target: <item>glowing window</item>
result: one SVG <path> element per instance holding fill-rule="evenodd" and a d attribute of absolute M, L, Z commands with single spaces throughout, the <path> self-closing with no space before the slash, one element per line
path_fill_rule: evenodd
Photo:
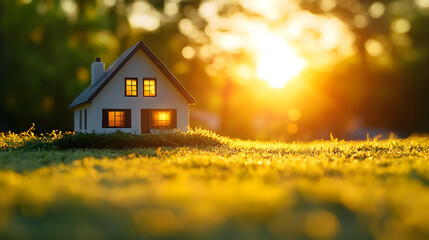
<path fill-rule="evenodd" d="M 153 110 L 152 113 L 152 127 L 155 128 L 167 128 L 171 127 L 171 110 Z"/>
<path fill-rule="evenodd" d="M 156 95 L 156 79 L 143 79 L 143 86 L 144 84 L 143 95 L 145 97 L 155 97 Z"/>
<path fill-rule="evenodd" d="M 125 127 L 125 111 L 108 111 L 108 127 Z"/>
<path fill-rule="evenodd" d="M 135 78 L 126 78 L 125 81 L 125 96 L 137 96 L 137 79 Z"/>

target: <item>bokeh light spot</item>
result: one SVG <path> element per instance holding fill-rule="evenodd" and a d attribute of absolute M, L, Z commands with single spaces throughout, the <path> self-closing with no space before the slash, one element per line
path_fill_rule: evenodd
<path fill-rule="evenodd" d="M 209 46 L 207 45 L 205 45 L 201 47 L 198 52 L 198 55 L 201 59 L 206 60 L 211 57 L 212 54 Z"/>
<path fill-rule="evenodd" d="M 397 19 L 392 22 L 391 27 L 392 31 L 396 33 L 406 33 L 410 30 L 411 26 L 410 22 L 407 19 L 403 18 L 399 18 L 401 19 Z"/>
<path fill-rule="evenodd" d="M 178 1 L 169 1 L 165 3 L 164 8 L 164 13 L 170 16 L 172 16 L 176 15 L 179 11 Z"/>
<path fill-rule="evenodd" d="M 52 109 L 54 105 L 54 101 L 53 97 L 49 96 L 44 96 L 42 102 L 42 107 L 43 111 L 48 112 L 50 112 Z"/>
<path fill-rule="evenodd" d="M 375 18 L 379 18 L 383 16 L 386 8 L 384 4 L 380 2 L 374 2 L 370 7 L 369 9 L 369 13 L 371 17 Z"/>
<path fill-rule="evenodd" d="M 18 2 L 25 4 L 29 4 L 33 1 L 31 0 L 21 0 Z"/>
<path fill-rule="evenodd" d="M 88 69 L 81 67 L 77 69 L 76 73 L 78 82 L 83 83 L 83 84 L 87 83 L 89 79 L 89 74 L 90 76 Z"/>
<path fill-rule="evenodd" d="M 152 7 L 149 3 L 145 2 L 139 2 L 141 1 L 137 2 L 134 2 L 129 9 L 129 11 L 128 20 L 132 28 L 141 29 L 148 31 L 153 31 L 159 28 L 160 26 L 160 16 L 159 12 Z"/>
<path fill-rule="evenodd" d="M 420 7 L 421 8 L 428 8 L 429 6 L 429 0 L 415 0 L 416 5 Z"/>
<path fill-rule="evenodd" d="M 365 16 L 358 14 L 360 15 L 356 15 L 353 19 L 353 22 L 355 26 L 355 27 L 359 28 L 363 28 L 367 26 L 368 22 L 368 21 Z"/>
<path fill-rule="evenodd" d="M 301 116 L 301 112 L 297 109 L 296 108 L 292 108 L 288 113 L 288 116 L 291 121 L 295 121 L 299 120 Z"/>
<path fill-rule="evenodd" d="M 199 13 L 202 17 L 206 19 L 210 19 L 217 16 L 217 12 L 219 8 L 218 5 L 217 1 L 205 1 L 200 5 L 199 9 Z"/>
<path fill-rule="evenodd" d="M 183 57 L 187 59 L 191 59 L 195 56 L 195 52 L 194 48 L 190 46 L 187 46 L 182 49 L 182 53 Z"/>
<path fill-rule="evenodd" d="M 336 0 L 324 0 L 320 1 L 320 6 L 321 10 L 326 12 L 330 11 L 336 7 L 337 5 L 337 4 Z"/>
<path fill-rule="evenodd" d="M 29 36 L 33 43 L 38 44 L 40 44 L 42 42 L 43 38 L 43 32 L 44 32 L 42 28 L 37 28 L 33 30 L 30 34 L 30 36 Z"/>
<path fill-rule="evenodd" d="M 227 64 L 227 60 L 223 56 L 220 56 L 216 57 L 213 61 L 213 67 L 218 70 L 219 70 L 223 69 L 226 65 Z"/>
<path fill-rule="evenodd" d="M 382 54 L 383 52 L 383 48 L 382 44 L 378 41 L 374 39 L 371 39 L 365 42 L 365 48 L 369 55 L 374 56 L 378 56 Z"/>
<path fill-rule="evenodd" d="M 293 134 L 297 133 L 298 129 L 298 128 L 297 124 L 293 123 L 291 123 L 287 125 L 287 129 L 286 129 L 289 134 Z"/>
<path fill-rule="evenodd" d="M 48 8 L 47 4 L 45 3 L 40 3 L 39 5 L 38 3 L 36 10 L 39 15 L 43 15 L 47 12 Z"/>
<path fill-rule="evenodd" d="M 362 9 L 362 4 L 357 0 L 350 0 L 346 1 L 343 1 L 347 4 L 347 8 L 352 12 L 357 13 L 361 11 Z"/>
<path fill-rule="evenodd" d="M 69 19 L 75 19 L 77 16 L 77 3 L 72 0 L 65 0 L 61 1 L 61 8 L 62 8 L 66 15 Z"/>
<path fill-rule="evenodd" d="M 115 6 L 116 2 L 116 0 L 104 0 L 104 2 L 105 6 L 110 7 L 111 7 Z"/>
<path fill-rule="evenodd" d="M 178 25 L 179 29 L 180 32 L 185 35 L 190 35 L 195 31 L 194 28 L 193 24 L 191 20 L 186 18 L 182 18 L 184 19 L 180 20 Z"/>

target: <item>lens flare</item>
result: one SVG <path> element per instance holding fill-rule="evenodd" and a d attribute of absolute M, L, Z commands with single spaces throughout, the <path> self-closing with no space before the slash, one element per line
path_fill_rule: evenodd
<path fill-rule="evenodd" d="M 266 80 L 271 87 L 276 88 L 282 88 L 289 81 L 298 75 L 306 66 L 306 60 L 298 55 L 296 51 L 283 40 L 280 36 L 274 35 L 265 35 L 259 39 L 259 60 L 257 70 L 259 78 Z"/>

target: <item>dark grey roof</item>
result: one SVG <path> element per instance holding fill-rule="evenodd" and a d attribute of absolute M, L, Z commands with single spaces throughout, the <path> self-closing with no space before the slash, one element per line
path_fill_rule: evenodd
<path fill-rule="evenodd" d="M 194 104 L 196 103 L 195 99 L 191 96 L 181 84 L 167 68 L 149 49 L 141 40 L 139 42 L 127 50 L 113 63 L 109 67 L 101 77 L 93 84 L 87 88 L 79 95 L 75 98 L 69 106 L 69 108 L 73 108 L 86 103 L 91 103 L 92 101 L 97 95 L 134 54 L 140 49 L 144 52 L 161 71 L 166 77 L 185 98 L 189 104 Z"/>

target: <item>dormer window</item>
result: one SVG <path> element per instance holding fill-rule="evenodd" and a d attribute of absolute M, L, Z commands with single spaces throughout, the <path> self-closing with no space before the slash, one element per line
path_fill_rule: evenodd
<path fill-rule="evenodd" d="M 125 81 L 125 96 L 130 97 L 136 97 L 138 95 L 137 86 L 137 78 L 126 78 Z"/>
<path fill-rule="evenodd" d="M 143 85 L 144 87 L 143 92 L 143 96 L 146 97 L 156 97 L 157 89 L 156 79 L 154 78 L 144 78 L 143 81 Z"/>

